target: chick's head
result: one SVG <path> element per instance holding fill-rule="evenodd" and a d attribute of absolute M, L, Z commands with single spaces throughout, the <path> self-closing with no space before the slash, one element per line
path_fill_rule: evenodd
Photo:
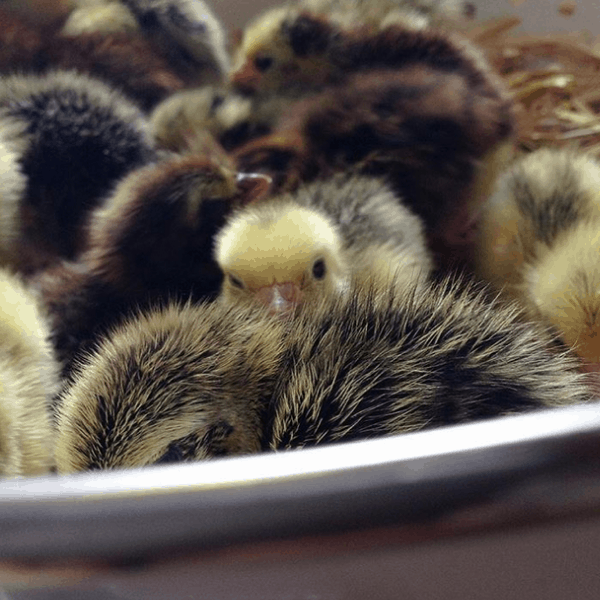
<path fill-rule="evenodd" d="M 287 312 L 302 302 L 324 295 L 339 293 L 344 289 L 347 279 L 347 266 L 344 259 L 341 239 L 334 224 L 325 216 L 318 212 L 307 208 L 282 202 L 252 206 L 234 215 L 216 238 L 216 259 L 224 274 L 222 297 L 226 302 L 255 302 L 267 306 L 274 312 Z"/>
<path fill-rule="evenodd" d="M 330 76 L 330 67 L 325 56 L 332 34 L 331 27 L 325 19 L 306 13 L 293 12 L 288 8 L 276 8 L 267 12 L 249 25 L 244 33 L 234 61 L 232 80 L 235 87 L 244 92 L 261 94 L 298 92 L 306 88 L 314 88 L 323 84 Z"/>
<path fill-rule="evenodd" d="M 552 249 L 540 260 L 529 267 L 525 274 L 525 282 L 526 294 L 538 315 L 545 321 L 556 328 L 565 342 L 572 347 L 589 367 L 600 370 L 600 222 L 586 222 L 565 233 Z"/>

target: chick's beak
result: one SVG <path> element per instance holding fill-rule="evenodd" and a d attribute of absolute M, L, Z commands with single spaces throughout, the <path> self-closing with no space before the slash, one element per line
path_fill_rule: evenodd
<path fill-rule="evenodd" d="M 249 204 L 267 196 L 271 188 L 273 180 L 267 175 L 259 173 L 238 173 L 237 178 L 237 184 L 238 190 L 242 199 L 242 204 Z"/>
<path fill-rule="evenodd" d="M 256 297 L 258 301 L 267 306 L 272 313 L 286 313 L 292 311 L 302 301 L 302 293 L 299 286 L 294 283 L 287 282 L 285 283 L 275 283 L 270 286 L 266 286 L 256 291 Z"/>
<path fill-rule="evenodd" d="M 243 66 L 233 73 L 231 79 L 234 86 L 241 92 L 250 94 L 255 93 L 260 84 L 261 78 L 260 72 L 256 68 L 251 61 L 246 61 Z"/>

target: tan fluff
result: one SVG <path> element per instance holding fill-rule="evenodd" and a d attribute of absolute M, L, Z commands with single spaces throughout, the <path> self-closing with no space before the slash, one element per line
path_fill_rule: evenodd
<path fill-rule="evenodd" d="M 213 86 L 202 87 L 183 91 L 171 95 L 156 106 L 150 116 L 150 123 L 153 134 L 159 146 L 175 151 L 186 151 L 193 147 L 195 139 L 209 133 L 222 144 L 225 149 L 230 150 L 253 138 L 269 133 L 284 110 L 290 105 L 291 101 L 284 98 L 275 97 L 258 101 L 225 89 Z"/>
<path fill-rule="evenodd" d="M 49 328 L 34 296 L 17 277 L 5 270 L 0 270 L 0 476 L 7 477 L 40 475 L 48 472 L 53 465 L 53 429 L 50 421 L 49 406 L 52 396 L 58 392 L 58 366 L 49 342 Z"/>
<path fill-rule="evenodd" d="M 292 284 L 298 288 L 292 302 L 297 303 L 317 296 L 344 293 L 351 278 L 403 285 L 426 279 L 431 267 L 431 260 L 425 246 L 420 220 L 405 207 L 382 180 L 357 176 L 339 176 L 327 181 L 313 183 L 300 188 L 294 193 L 244 208 L 235 213 L 217 237 L 215 257 L 225 275 L 222 294 L 225 301 L 244 301 L 258 299 L 263 290 L 274 284 Z"/>
<path fill-rule="evenodd" d="M 19 215 L 19 207 L 25 194 L 27 179 L 22 170 L 20 159 L 26 144 L 23 125 L 10 119 L 2 119 L 0 123 L 0 265 L 15 265 L 18 261 L 18 243 L 21 227 Z"/>
<path fill-rule="evenodd" d="M 401 289 L 353 282 L 347 295 L 320 298 L 284 320 L 249 307 L 215 304 L 172 306 L 143 313 L 114 329 L 82 363 L 59 400 L 56 460 L 59 472 L 144 466 L 156 463 L 200 460 L 218 456 L 293 448 L 400 433 L 589 400 L 583 375 L 576 371 L 577 360 L 569 353 L 558 354 L 551 346 L 545 328 L 519 320 L 518 310 L 491 303 L 475 290 L 450 279 L 437 286 Z"/>
<path fill-rule="evenodd" d="M 449 279 L 440 283 L 413 289 L 367 285 L 352 286 L 349 294 L 305 305 L 290 326 L 281 370 L 287 375 L 278 379 L 264 431 L 263 448 L 278 450 L 390 435 L 532 410 L 587 401 L 591 398 L 584 375 L 577 372 L 578 361 L 570 352 L 559 353 L 553 348 L 544 327 L 521 320 L 518 308 L 491 302 L 473 286 Z"/>
<path fill-rule="evenodd" d="M 200 0 L 75 0 L 73 9 L 62 30 L 62 35 L 73 36 L 95 33 L 111 34 L 140 32 L 163 47 L 166 54 L 170 54 L 173 61 L 188 62 L 193 63 L 193 70 L 213 70 L 218 81 L 224 78 L 229 68 L 229 59 L 226 47 L 226 37 L 221 24 L 207 4 Z"/>
<path fill-rule="evenodd" d="M 80 6 L 75 7 L 62 27 L 61 34 L 67 36 L 74 36 L 92 33 L 102 33 L 106 34 L 126 32 L 135 32 L 139 30 L 137 21 L 131 11 L 119 1 L 106 2 L 102 1 L 79 2 Z"/>
<path fill-rule="evenodd" d="M 600 364 L 600 313 L 600 166 L 591 157 L 568 150 L 543 149 L 518 160 L 500 180 L 496 191 L 484 209 L 477 256 L 479 273 L 507 295 L 518 299 L 527 307 L 530 317 L 540 319 L 556 328 L 565 342 L 574 347 L 585 362 Z"/>
<path fill-rule="evenodd" d="M 257 310 L 213 304 L 176 306 L 152 310 L 118 327 L 98 345 L 98 350 L 81 362 L 81 367 L 60 399 L 56 455 L 59 472 L 144 466 L 158 462 L 197 460 L 214 456 L 254 452 L 259 449 L 261 428 L 260 419 L 269 399 L 281 355 L 283 322 Z"/>

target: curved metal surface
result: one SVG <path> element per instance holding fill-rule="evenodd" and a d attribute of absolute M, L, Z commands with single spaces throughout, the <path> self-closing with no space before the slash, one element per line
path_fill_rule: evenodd
<path fill-rule="evenodd" d="M 0 484 L 0 560 L 123 559 L 147 558 L 175 551 L 205 551 L 249 543 L 348 533 L 384 527 L 410 531 L 410 542 L 510 525 L 584 516 L 600 509 L 600 403 L 510 417 L 394 437 L 299 451 L 217 460 L 204 463 L 153 467 L 141 470 L 103 472 L 73 476 L 6 481 Z"/>

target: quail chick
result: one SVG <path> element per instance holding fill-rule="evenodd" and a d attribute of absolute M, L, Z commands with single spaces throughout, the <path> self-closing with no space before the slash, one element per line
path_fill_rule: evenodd
<path fill-rule="evenodd" d="M 73 259 L 82 248 L 82 226 L 91 209 L 100 204 L 113 185 L 130 170 L 157 159 L 146 121 L 139 109 L 119 93 L 95 79 L 72 72 L 58 71 L 42 76 L 13 75 L 0 79 L 0 126 L 6 128 L 21 128 L 19 166 L 28 181 L 20 210 L 21 261 L 19 267 L 26 271 L 32 271 L 57 257 Z"/>
<path fill-rule="evenodd" d="M 274 310 L 286 312 L 302 301 L 317 296 L 343 293 L 351 277 L 366 279 L 394 280 L 400 285 L 425 279 L 431 268 L 431 261 L 424 242 L 420 220 L 405 207 L 382 180 L 357 176 L 337 176 L 330 180 L 314 183 L 300 188 L 294 193 L 240 209 L 229 220 L 216 239 L 215 257 L 224 274 L 222 296 L 225 301 L 235 302 L 258 301 L 269 306 Z"/>
<path fill-rule="evenodd" d="M 93 213 L 89 227 L 89 249 L 75 262 L 65 262 L 40 274 L 35 280 L 51 317 L 53 342 L 63 366 L 63 374 L 68 375 L 76 356 L 94 345 L 96 339 L 138 307 L 159 306 L 174 298 L 197 301 L 217 296 L 222 280 L 222 274 L 212 255 L 215 234 L 224 225 L 226 216 L 238 202 L 244 202 L 257 184 L 252 178 L 238 180 L 235 173 L 202 157 L 188 156 L 176 157 L 136 170 L 120 182 L 104 205 Z"/>
<path fill-rule="evenodd" d="M 185 76 L 186 81 L 195 81 L 197 85 L 224 81 L 230 69 L 226 35 L 222 25 L 206 2 L 202 0 L 123 0 L 123 4 L 127 6 L 135 16 L 144 35 L 153 42 L 176 70 Z"/>
<path fill-rule="evenodd" d="M 313 0 L 313 3 L 276 7 L 265 12 L 247 26 L 234 56 L 231 80 L 242 92 L 264 96 L 271 94 L 301 96 L 322 88 L 326 85 L 343 80 L 351 70 L 367 68 L 371 60 L 386 60 L 394 56 L 395 66 L 402 66 L 416 55 L 426 61 L 427 55 L 441 51 L 441 60 L 446 53 L 440 40 L 455 40 L 455 52 L 469 53 L 466 42 L 442 31 L 427 27 L 429 20 L 427 13 L 431 14 L 435 9 L 417 10 L 413 3 L 381 0 Z M 405 39 L 386 39 L 387 32 L 404 31 Z M 416 41 L 407 53 L 406 40 Z M 348 62 L 348 58 L 359 62 L 354 65 Z M 362 47 L 357 54 L 357 44 Z M 426 3 L 420 3 L 422 9 Z"/>
<path fill-rule="evenodd" d="M 40 475 L 49 472 L 53 465 L 53 449 L 54 433 L 51 425 L 49 407 L 51 397 L 58 392 L 58 365 L 49 342 L 49 327 L 33 293 L 14 275 L 3 268 L 0 273 L 0 477 Z"/>
<path fill-rule="evenodd" d="M 73 70 L 91 75 L 118 89 L 145 109 L 149 110 L 168 95 L 191 85 L 167 60 L 140 31 L 117 31 L 113 33 L 100 29 L 71 35 L 68 31 L 62 32 L 60 25 L 65 19 L 49 17 L 50 24 L 46 24 L 44 19 L 29 19 L 27 11 L 11 9 L 0 2 L 0 74 L 42 74 L 58 70 Z"/>
<path fill-rule="evenodd" d="M 84 359 L 69 385 L 60 398 L 56 455 L 59 472 L 146 466 L 155 463 L 196 460 L 217 456 L 257 452 L 260 446 L 261 422 L 278 369 L 278 360 L 282 350 L 283 323 L 254 308 L 225 306 L 218 303 L 197 305 L 171 306 L 160 309 L 155 308 L 120 325 L 98 344 L 97 351 Z"/>
<path fill-rule="evenodd" d="M 278 379 L 264 430 L 263 449 L 280 450 L 408 432 L 536 409 L 587 401 L 591 398 L 584 375 L 577 371 L 578 359 L 568 352 L 556 353 L 543 327 L 522 321 L 515 305 L 508 307 L 491 302 L 473 286 L 447 278 L 442 284 L 416 288 L 354 286 L 349 294 L 305 305 L 289 328 L 282 368 L 285 376 Z"/>
<path fill-rule="evenodd" d="M 476 256 L 478 273 L 510 297 L 519 299 L 527 309 L 530 318 L 539 319 L 556 328 L 566 343 L 574 348 L 585 362 L 600 369 L 600 231 L 600 166 L 589 156 L 570 150 L 541 149 L 520 159 L 501 177 L 495 193 L 484 207 Z"/>
<path fill-rule="evenodd" d="M 73 0 L 53 3 L 27 0 L 20 4 L 10 0 L 9 5 L 17 14 L 24 15 L 36 22 L 60 22 L 60 37 L 74 37 L 100 34 L 108 37 L 115 34 L 141 35 L 151 42 L 153 48 L 168 61 L 171 67 L 186 77 L 200 82 L 223 81 L 229 69 L 229 59 L 226 47 L 226 37 L 221 24 L 207 4 L 201 0 Z"/>
<path fill-rule="evenodd" d="M 472 289 L 460 290 L 457 282 L 447 281 L 443 286 L 421 289 L 352 284 L 351 294 L 326 297 L 306 305 L 287 321 L 254 307 L 228 306 L 218 303 L 152 309 L 119 326 L 84 360 L 60 397 L 56 458 L 59 472 L 143 466 L 163 462 L 186 461 L 265 450 L 279 450 L 400 433 L 589 400 L 583 375 L 574 370 L 579 361 L 569 353 L 557 354 L 551 347 L 544 328 L 519 320 L 517 309 L 491 304 Z"/>
<path fill-rule="evenodd" d="M 273 177 L 279 188 L 292 189 L 299 182 L 308 181 L 342 171 L 353 171 L 376 176 L 385 176 L 411 209 L 424 220 L 431 244 L 443 261 L 448 257 L 449 251 L 471 242 L 469 236 L 479 208 L 491 191 L 495 176 L 511 156 L 514 136 L 514 120 L 511 101 L 493 78 L 467 59 L 459 69 L 454 62 L 463 60 L 450 43 L 445 50 L 453 55 L 451 68 L 435 65 L 435 56 L 431 56 L 430 65 L 416 60 L 399 69 L 362 72 L 349 77 L 344 85 L 335 86 L 293 105 L 280 120 L 279 125 L 270 135 L 249 142 L 233 153 L 240 170 L 263 171 Z"/>

